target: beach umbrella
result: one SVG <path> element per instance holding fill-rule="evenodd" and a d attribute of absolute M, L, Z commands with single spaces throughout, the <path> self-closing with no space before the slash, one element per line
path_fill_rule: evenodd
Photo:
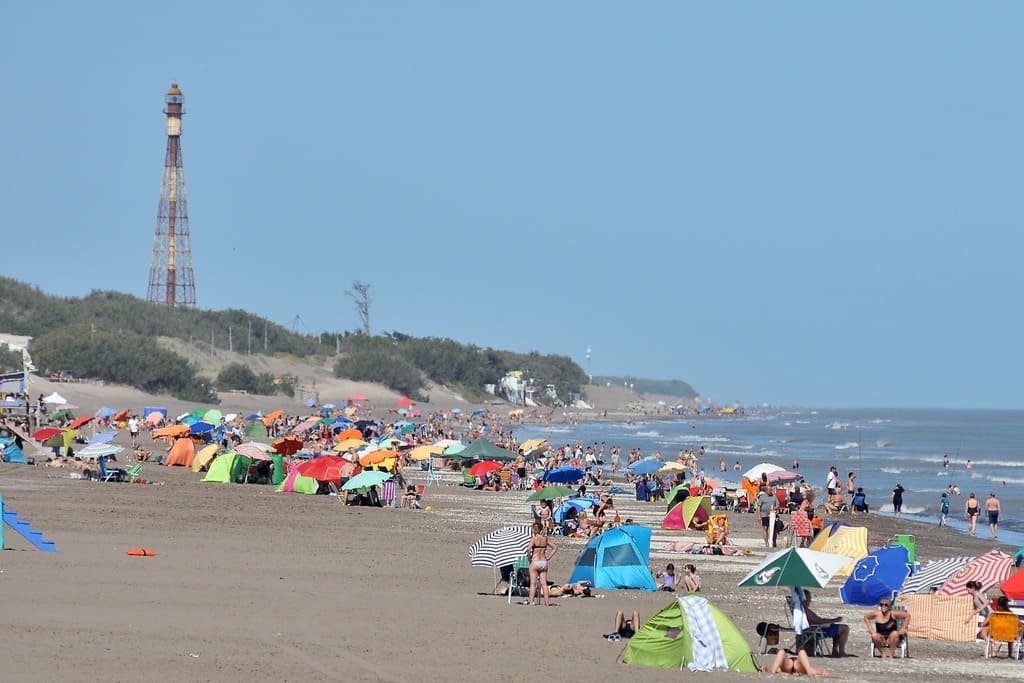
<path fill-rule="evenodd" d="M 552 516 L 554 521 L 559 524 L 563 522 L 567 513 L 570 509 L 574 509 L 578 512 L 588 509 L 596 505 L 598 501 L 585 497 L 576 497 L 565 500 L 556 507 Z"/>
<path fill-rule="evenodd" d="M 304 445 L 304 441 L 300 438 L 293 436 L 287 436 L 275 440 L 271 443 L 274 452 L 282 455 L 289 456 L 294 454 L 300 451 Z"/>
<path fill-rule="evenodd" d="M 562 483 L 571 483 L 579 481 L 584 477 L 585 473 L 583 469 L 571 467 L 560 467 L 545 471 L 543 481 L 547 482 Z"/>
<path fill-rule="evenodd" d="M 461 445 L 462 442 L 460 440 L 448 439 L 442 439 L 435 442 L 434 445 L 438 446 L 446 450 L 449 446 L 457 445 Z"/>
<path fill-rule="evenodd" d="M 972 580 L 981 584 L 981 590 L 985 591 L 1006 581 L 1012 570 L 1013 561 L 1010 556 L 998 550 L 993 550 L 970 561 L 948 579 L 938 590 L 939 595 L 967 595 L 966 583 Z"/>
<path fill-rule="evenodd" d="M 164 421 L 164 415 L 159 412 L 152 412 L 145 418 L 144 422 L 148 425 L 152 427 L 157 425 Z"/>
<path fill-rule="evenodd" d="M 269 426 L 273 421 L 279 418 L 283 417 L 284 413 L 282 409 L 277 409 L 267 414 L 262 418 L 265 426 Z"/>
<path fill-rule="evenodd" d="M 100 418 L 107 418 L 112 416 L 116 414 L 117 410 L 112 408 L 106 407 L 102 407 L 97 411 L 96 416 Z"/>
<path fill-rule="evenodd" d="M 73 429 L 77 429 L 83 426 L 93 420 L 95 416 L 86 416 L 77 418 L 68 425 L 68 428 Z"/>
<path fill-rule="evenodd" d="M 628 466 L 629 471 L 634 475 L 639 476 L 652 474 L 662 468 L 665 464 L 664 462 L 653 458 L 647 458 L 633 463 Z"/>
<path fill-rule="evenodd" d="M 406 396 L 404 396 L 394 402 L 394 406 L 395 405 L 399 407 L 408 408 L 414 406 L 416 403 Z"/>
<path fill-rule="evenodd" d="M 108 443 L 119 434 L 119 430 L 111 430 L 96 434 L 90 441 L 89 444 Z"/>
<path fill-rule="evenodd" d="M 489 473 L 499 470 L 503 467 L 502 463 L 495 461 L 482 461 L 473 464 L 469 469 L 468 475 L 475 477 L 482 477 Z"/>
<path fill-rule="evenodd" d="M 542 450 L 547 448 L 549 444 L 548 440 L 545 438 L 536 438 L 525 441 L 521 443 L 518 450 L 525 455 L 528 455 L 538 450 Z"/>
<path fill-rule="evenodd" d="M 857 562 L 852 572 L 840 591 L 840 596 L 844 604 L 864 606 L 875 606 L 881 598 L 892 599 L 900 591 L 910 573 L 909 554 L 905 546 L 887 546 L 868 554 Z"/>
<path fill-rule="evenodd" d="M 392 474 L 375 470 L 371 471 L 365 471 L 361 472 L 350 479 L 342 486 L 342 490 L 356 490 L 378 485 L 387 480 L 392 478 Z"/>
<path fill-rule="evenodd" d="M 868 556 L 867 541 L 867 527 L 844 525 L 832 527 L 830 534 L 825 534 L 824 528 L 810 544 L 810 549 L 846 556 L 852 559 L 836 574 L 843 576 L 849 576 L 852 572 L 857 560 Z"/>
<path fill-rule="evenodd" d="M 740 587 L 784 586 L 805 587 L 824 587 L 836 572 L 853 559 L 847 556 L 801 548 L 790 548 L 769 555 L 764 561 L 739 582 Z"/>
<path fill-rule="evenodd" d="M 783 484 L 801 480 L 804 478 L 802 474 L 795 472 L 784 470 L 769 472 L 767 476 L 769 484 Z"/>
<path fill-rule="evenodd" d="M 51 438 L 62 434 L 64 429 L 49 427 L 38 430 L 32 434 L 32 438 L 41 442 L 46 441 Z"/>
<path fill-rule="evenodd" d="M 352 427 L 338 433 L 337 438 L 341 441 L 351 439 L 362 440 L 364 436 L 363 432 L 359 429 Z"/>
<path fill-rule="evenodd" d="M 574 494 L 574 490 L 565 486 L 557 485 L 550 485 L 538 490 L 533 493 L 525 500 L 529 501 L 536 501 L 551 500 L 570 496 Z"/>
<path fill-rule="evenodd" d="M 743 474 L 745 478 L 751 481 L 756 481 L 760 480 L 762 473 L 767 474 L 774 472 L 785 471 L 783 467 L 769 463 L 760 463 Z"/>
<path fill-rule="evenodd" d="M 360 393 L 356 393 L 348 397 L 348 401 L 352 402 L 361 401 L 368 401 L 368 398 L 364 394 Z"/>
<path fill-rule="evenodd" d="M 1024 568 L 1015 573 L 1006 581 L 1000 587 L 1000 589 L 1006 597 L 1012 600 L 1024 600 Z"/>
<path fill-rule="evenodd" d="M 421 461 L 440 455 L 443 451 L 443 447 L 441 447 L 436 444 L 428 444 L 414 447 L 408 452 L 407 457 L 413 461 Z"/>
<path fill-rule="evenodd" d="M 959 556 L 930 561 L 906 580 L 900 593 L 909 594 L 929 593 L 932 588 L 938 588 L 972 559 L 972 556 Z"/>
<path fill-rule="evenodd" d="M 457 442 L 448 446 L 447 446 L 443 452 L 443 455 L 448 456 L 457 455 L 466 449 L 466 446 L 460 442 Z"/>
<path fill-rule="evenodd" d="M 332 411 L 336 408 L 336 405 L 332 403 L 327 403 L 327 404 L 322 405 L 321 410 Z"/>
<path fill-rule="evenodd" d="M 269 460 L 267 453 L 270 449 L 268 445 L 256 442 L 246 442 L 248 443 L 240 444 L 233 450 L 239 454 L 257 460 Z"/>
<path fill-rule="evenodd" d="M 341 441 L 334 446 L 333 450 L 341 452 L 351 449 L 359 450 L 368 447 L 369 443 L 361 439 L 355 438 L 348 438 Z"/>
<path fill-rule="evenodd" d="M 687 467 L 676 461 L 663 462 L 661 469 L 657 470 L 657 473 L 662 474 L 685 471 Z"/>
<path fill-rule="evenodd" d="M 50 404 L 64 404 L 68 401 L 58 393 L 54 391 L 53 393 L 43 398 L 43 402 Z"/>
<path fill-rule="evenodd" d="M 298 424 L 291 429 L 292 433 L 298 435 L 303 434 L 318 424 L 319 420 L 313 418 Z"/>
<path fill-rule="evenodd" d="M 189 426 L 189 433 L 194 434 L 206 434 L 215 429 L 215 425 L 204 421 L 198 421 Z"/>
<path fill-rule="evenodd" d="M 468 556 L 471 566 L 497 568 L 514 564 L 517 559 L 527 554 L 533 535 L 531 527 L 526 525 L 517 525 L 501 527 L 490 532 L 473 543 L 469 549 Z"/>
<path fill-rule="evenodd" d="M 322 455 L 297 465 L 300 475 L 314 478 L 318 481 L 328 481 L 339 482 L 345 470 L 354 468 L 354 463 L 342 457 L 334 455 Z"/>
<path fill-rule="evenodd" d="M 88 446 L 77 452 L 77 456 L 83 459 L 87 459 L 104 457 L 108 457 L 119 453 L 125 449 L 122 446 L 110 444 L 94 444 Z"/>
<path fill-rule="evenodd" d="M 205 422 L 210 423 L 215 425 L 219 423 L 223 417 L 223 415 L 221 411 L 217 409 L 209 409 L 203 414 L 202 419 Z"/>
<path fill-rule="evenodd" d="M 119 411 L 112 416 L 112 421 L 117 422 L 124 421 L 128 419 L 131 414 L 131 410 L 127 409 L 124 409 Z"/>
<path fill-rule="evenodd" d="M 386 460 L 398 458 L 399 454 L 395 451 L 387 449 L 377 449 L 363 454 L 359 459 L 359 464 L 364 466 L 376 465 L 382 463 Z"/>
<path fill-rule="evenodd" d="M 154 439 L 159 438 L 173 438 L 183 436 L 190 433 L 190 428 L 186 425 L 172 425 L 167 427 L 157 429 L 152 432 L 152 436 Z"/>
<path fill-rule="evenodd" d="M 677 504 L 690 495 L 689 487 L 687 483 L 684 482 L 673 487 L 669 492 L 666 498 L 667 503 L 666 507 L 666 511 L 670 510 Z M 676 494 L 682 491 L 686 492 L 686 496 L 680 496 L 678 499 Z"/>

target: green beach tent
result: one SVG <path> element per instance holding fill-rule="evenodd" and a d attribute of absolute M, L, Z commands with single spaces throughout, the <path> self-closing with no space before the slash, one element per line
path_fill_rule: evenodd
<path fill-rule="evenodd" d="M 252 458 L 231 451 L 219 455 L 210 465 L 207 473 L 202 481 L 206 482 L 227 483 L 233 482 L 245 484 L 248 471 L 252 463 Z"/>
<path fill-rule="evenodd" d="M 505 462 L 513 460 L 519 457 L 517 453 L 499 447 L 486 439 L 480 438 L 470 443 L 466 448 L 458 453 L 458 457 L 465 459 L 494 460 L 501 462 Z"/>
<path fill-rule="evenodd" d="M 711 498 L 706 496 L 689 496 L 682 503 L 678 503 L 670 509 L 663 520 L 662 529 L 687 529 L 694 528 L 694 522 L 707 522 L 710 518 L 712 513 Z"/>
<path fill-rule="evenodd" d="M 678 597 L 650 618 L 630 640 L 621 661 L 628 664 L 640 664 L 663 668 L 701 670 L 705 671 L 726 670 L 741 672 L 757 672 L 759 668 L 748 643 L 734 623 L 722 612 L 705 598 L 692 594 Z"/>
<path fill-rule="evenodd" d="M 256 419 L 246 423 L 244 427 L 244 435 L 251 438 L 266 438 L 268 434 L 266 427 L 262 419 Z"/>

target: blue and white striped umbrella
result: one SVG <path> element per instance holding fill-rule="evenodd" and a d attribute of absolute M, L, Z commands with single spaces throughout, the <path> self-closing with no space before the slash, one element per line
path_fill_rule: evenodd
<path fill-rule="evenodd" d="M 937 588 L 945 583 L 947 579 L 974 558 L 970 556 L 960 556 L 947 558 L 930 562 L 925 565 L 915 574 L 909 577 L 905 582 L 900 592 L 905 594 L 928 593 L 933 587 Z"/>
<path fill-rule="evenodd" d="M 502 527 L 490 532 L 475 542 L 470 547 L 468 556 L 472 566 L 489 567 L 495 568 L 514 564 L 517 558 L 527 555 L 533 535 L 532 527 L 525 525 Z"/>

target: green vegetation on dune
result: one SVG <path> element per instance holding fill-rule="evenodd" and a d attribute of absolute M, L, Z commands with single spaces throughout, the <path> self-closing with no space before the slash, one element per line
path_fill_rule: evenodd
<path fill-rule="evenodd" d="M 686 382 L 679 380 L 657 380 L 637 378 L 625 376 L 621 377 L 603 376 L 605 377 L 594 377 L 594 383 L 600 385 L 609 384 L 614 387 L 620 387 L 632 385 L 632 390 L 640 394 L 648 394 L 662 396 L 677 397 L 683 399 L 692 399 L 697 397 L 698 393 Z"/>

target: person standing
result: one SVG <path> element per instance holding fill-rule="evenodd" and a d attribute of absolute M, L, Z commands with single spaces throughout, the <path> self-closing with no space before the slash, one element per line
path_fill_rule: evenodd
<path fill-rule="evenodd" d="M 840 486 L 840 480 L 835 466 L 832 466 L 827 474 L 826 483 L 826 490 L 828 495 L 833 495 Z"/>
<path fill-rule="evenodd" d="M 976 532 L 976 528 L 977 518 L 980 512 L 980 507 L 979 502 L 976 498 L 975 493 L 971 492 L 965 503 L 965 513 L 969 526 L 969 532 L 971 536 L 975 536 Z"/>
<path fill-rule="evenodd" d="M 851 498 L 855 495 L 857 486 L 855 482 L 856 476 L 855 472 L 849 472 L 847 481 L 846 486 L 847 493 Z"/>
<path fill-rule="evenodd" d="M 946 492 L 942 492 L 940 500 L 940 515 L 938 525 L 941 526 L 947 525 L 947 517 L 949 510 L 949 498 Z"/>
<path fill-rule="evenodd" d="M 950 461 L 948 454 L 944 454 L 943 459 L 943 467 L 948 469 Z"/>
<path fill-rule="evenodd" d="M 134 450 L 138 445 L 138 439 L 140 428 L 140 424 L 137 415 L 132 414 L 128 421 L 128 425 L 131 441 L 131 446 Z"/>
<path fill-rule="evenodd" d="M 777 501 L 776 497 L 772 495 L 768 486 L 761 486 L 757 501 L 758 510 L 762 527 L 763 538 L 765 547 L 774 547 L 775 537 L 775 529 L 769 529 L 772 509 Z M 771 532 L 771 541 L 769 536 Z"/>
<path fill-rule="evenodd" d="M 903 495 L 905 490 L 899 482 L 893 490 L 891 499 L 894 510 L 894 517 L 898 520 L 901 516 L 901 511 L 903 503 Z"/>
<path fill-rule="evenodd" d="M 989 497 L 986 501 L 985 507 L 988 517 L 990 532 L 992 539 L 997 539 L 998 522 L 999 514 L 1001 510 L 1001 505 L 999 500 L 996 496 L 994 492 L 991 492 Z"/>
<path fill-rule="evenodd" d="M 535 599 L 537 592 L 537 583 L 539 582 L 545 605 L 550 606 L 550 593 L 547 580 L 548 572 L 548 564 L 557 552 L 557 547 L 552 543 L 539 522 L 534 522 L 533 527 L 533 534 L 528 554 L 530 560 L 529 573 L 530 577 L 529 600 L 521 604 L 535 604 Z"/>

